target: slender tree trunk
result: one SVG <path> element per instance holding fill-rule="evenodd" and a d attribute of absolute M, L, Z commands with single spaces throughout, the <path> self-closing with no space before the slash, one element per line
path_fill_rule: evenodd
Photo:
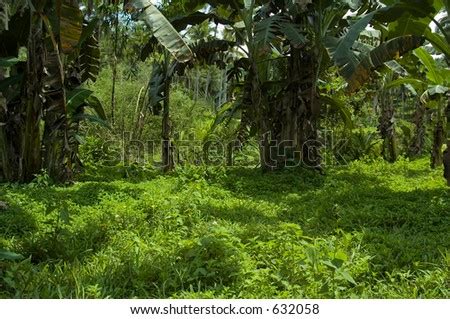
<path fill-rule="evenodd" d="M 433 144 L 431 158 L 431 168 L 435 169 L 443 164 L 443 159 L 442 146 L 444 143 L 444 124 L 442 119 L 438 119 L 438 121 L 435 126 Z"/>
<path fill-rule="evenodd" d="M 165 83 L 163 108 L 162 131 L 162 154 L 163 170 L 166 172 L 173 170 L 174 166 L 174 162 L 173 147 L 171 139 L 172 131 L 172 126 L 170 118 L 170 79 L 171 78 L 167 77 Z"/>
<path fill-rule="evenodd" d="M 423 152 L 425 141 L 426 131 L 425 120 L 426 110 L 425 105 L 418 100 L 416 103 L 416 108 L 414 118 L 415 131 L 412 143 L 410 147 L 409 154 L 412 157 L 420 156 Z"/>
<path fill-rule="evenodd" d="M 205 91 L 205 99 L 208 100 L 209 98 L 209 89 L 211 78 L 210 70 L 208 67 L 208 73 L 206 79 L 205 88 L 204 93 Z"/>
<path fill-rule="evenodd" d="M 94 4 L 94 0 L 88 0 L 87 5 L 87 14 L 90 15 L 93 13 Z"/>
<path fill-rule="evenodd" d="M 447 184 L 450 188 L 450 139 L 448 139 L 447 142 L 447 148 L 444 153 L 443 156 L 444 172 L 444 176 L 447 181 Z"/>
<path fill-rule="evenodd" d="M 20 166 L 23 138 L 22 140 L 23 128 L 22 118 L 18 116 L 23 105 L 20 101 L 15 101 L 6 105 L 7 102 L 0 93 L 0 124 L 0 149 L 0 179 L 11 182 L 15 182 L 19 181 Z"/>
<path fill-rule="evenodd" d="M 383 140 L 383 148 L 382 152 L 383 158 L 387 161 L 392 163 L 396 161 L 397 157 L 396 145 L 395 120 L 394 121 L 395 110 L 391 95 L 389 91 L 382 90 L 380 98 L 381 105 L 381 114 L 379 120 L 379 131 Z"/>
<path fill-rule="evenodd" d="M 118 65 L 117 56 L 117 51 L 119 32 L 119 9 L 117 4 L 116 6 L 116 11 L 115 24 L 114 22 L 115 28 L 114 42 L 113 51 L 113 56 L 112 75 L 112 79 L 111 102 L 111 123 L 114 127 L 115 123 L 116 98 L 115 96 L 116 92 L 117 70 L 117 63 Z"/>
<path fill-rule="evenodd" d="M 447 93 L 447 105 L 446 112 L 447 126 L 446 124 L 447 132 L 446 136 L 447 140 L 447 147 L 443 155 L 444 173 L 444 177 L 446 178 L 448 186 L 450 187 L 450 93 Z"/>
<path fill-rule="evenodd" d="M 133 117 L 132 124 L 131 122 L 132 127 L 130 129 L 132 132 L 132 138 L 135 139 L 136 139 L 139 126 L 139 122 L 141 115 L 140 117 L 141 103 L 142 95 L 146 87 L 145 86 L 141 88 L 138 94 L 135 110 Z"/>
<path fill-rule="evenodd" d="M 6 134 L 6 128 L 8 119 L 7 116 L 7 102 L 2 93 L 0 91 L 0 183 L 10 179 L 10 174 L 11 170 L 9 166 L 10 164 L 8 142 Z M 4 70 L 0 66 L 0 81 L 4 80 Z"/>

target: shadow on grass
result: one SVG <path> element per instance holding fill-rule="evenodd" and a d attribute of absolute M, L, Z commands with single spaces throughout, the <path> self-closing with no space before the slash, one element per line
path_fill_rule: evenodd
<path fill-rule="evenodd" d="M 371 264 L 374 271 L 392 271 L 396 269 L 412 267 L 431 268 L 444 262 L 444 253 L 450 249 L 450 194 L 446 188 L 418 189 L 410 191 L 395 191 L 386 184 L 386 180 L 363 172 L 349 172 L 343 169 L 328 177 L 308 174 L 304 175 L 300 172 L 287 173 L 263 174 L 248 170 L 236 170 L 231 172 L 223 184 L 225 189 L 230 190 L 237 198 L 243 198 L 244 202 L 236 207 L 210 206 L 201 209 L 214 217 L 263 231 L 270 231 L 269 225 L 276 225 L 281 222 L 298 223 L 307 235 L 313 237 L 326 237 L 336 234 L 337 228 L 349 233 L 356 232 L 363 234 L 362 247 L 373 258 Z M 266 214 L 250 203 L 264 201 L 279 206 L 277 215 Z M 415 178 L 428 175 L 431 171 L 426 170 L 410 170 L 406 173 L 407 177 Z"/>
<path fill-rule="evenodd" d="M 93 206 L 99 204 L 103 195 L 118 195 L 123 194 L 132 198 L 137 198 L 144 191 L 131 185 L 124 184 L 120 185 L 107 182 L 87 182 L 79 185 L 68 187 L 24 187 L 12 189 L 11 193 L 23 195 L 35 202 L 45 204 L 47 214 L 48 213 L 61 207 L 64 202 L 70 201 L 80 206 Z"/>
<path fill-rule="evenodd" d="M 62 260 L 71 262 L 76 259 L 80 260 L 97 252 L 107 244 L 113 231 L 122 227 L 111 221 L 107 211 L 103 207 L 95 208 L 96 214 L 89 217 L 85 216 L 83 210 L 101 204 L 104 196 L 113 197 L 112 205 L 123 197 L 137 199 L 144 190 L 127 184 L 116 184 L 104 182 L 100 183 L 89 182 L 71 187 L 26 187 L 3 189 L 10 199 L 10 209 L 0 212 L 0 236 L 7 240 L 14 239 L 18 244 L 17 251 L 26 257 L 31 256 L 32 263 L 48 262 Z M 81 219 L 76 229 L 70 227 L 70 220 L 68 226 L 61 218 L 62 214 L 67 214 L 68 218 L 76 218 L 80 215 Z M 28 207 L 35 211 L 26 211 Z"/>
<path fill-rule="evenodd" d="M 24 210 L 24 209 L 18 206 L 13 204 L 8 209 L 4 211 L 0 211 L 0 237 L 20 237 L 26 234 L 37 230 L 38 226 L 38 222 L 33 214 Z"/>

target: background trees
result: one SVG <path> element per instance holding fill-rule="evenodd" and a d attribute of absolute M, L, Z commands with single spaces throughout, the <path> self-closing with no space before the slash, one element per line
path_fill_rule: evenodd
<path fill-rule="evenodd" d="M 2 150 L 2 175 L 5 180 L 30 181 L 42 168 L 59 181 L 71 180 L 73 171 L 80 168 L 79 145 L 90 128 L 81 122 L 86 119 L 113 130 L 100 134 L 119 137 L 130 128 L 134 136 L 161 140 L 160 164 L 170 171 L 179 160 L 176 129 L 179 123 L 173 123 L 171 112 L 177 112 L 170 98 L 174 80 L 178 90 L 194 90 L 193 96 L 197 101 L 202 91 L 206 98 L 214 85 L 219 86 L 215 106 L 209 107 L 201 133 L 202 140 L 215 133 L 227 139 L 228 155 L 239 149 L 245 153 L 245 146 L 258 145 L 260 166 L 265 170 L 275 170 L 300 163 L 321 170 L 326 157 L 339 155 L 326 149 L 328 137 L 322 130 L 332 125 L 334 133 L 356 142 L 357 136 L 377 126 L 384 143 L 384 158 L 394 162 L 398 154 L 419 155 L 427 148 L 427 131 L 434 122 L 433 167 L 440 166 L 445 135 L 446 102 L 449 48 L 448 21 L 448 1 L 417 0 L 413 1 L 349 1 L 281 1 L 277 0 L 257 1 L 164 1 L 156 4 L 149 0 L 125 1 L 2 2 L 1 91 L 2 105 L 0 137 Z M 139 78 L 148 78 L 132 94 L 134 102 L 127 105 L 117 102 L 117 92 L 125 79 L 132 80 Z M 105 100 L 103 90 L 93 84 L 101 70 L 111 74 L 110 100 Z M 414 104 L 415 116 L 394 106 L 399 103 L 405 105 Z M 330 80 L 339 73 L 349 84 L 330 85 Z M 363 114 L 374 107 L 376 118 Z M 208 79 L 200 90 L 202 72 Z M 362 95 L 380 102 L 372 105 Z M 211 82 L 212 74 L 218 74 L 217 83 Z M 190 80 L 194 69 L 197 80 Z M 405 122 L 398 128 L 397 118 Z M 429 110 L 434 103 L 441 106 Z M 160 129 L 159 137 L 153 134 Z"/>

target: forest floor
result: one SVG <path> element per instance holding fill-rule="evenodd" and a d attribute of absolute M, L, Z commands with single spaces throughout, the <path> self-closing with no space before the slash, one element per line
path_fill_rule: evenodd
<path fill-rule="evenodd" d="M 0 260 L 0 298 L 231 298 L 450 298 L 450 193 L 439 170 L 431 170 L 426 160 L 413 161 L 401 160 L 394 165 L 378 161 L 368 163 L 356 162 L 347 167 L 329 169 L 324 176 L 310 171 L 300 170 L 266 174 L 251 168 L 185 168 L 167 177 L 152 173 L 140 175 L 130 170 L 98 170 L 96 175 L 86 173 L 80 181 L 69 187 L 48 186 L 42 177 L 28 186 L 0 185 L 0 201 L 8 202 L 9 208 L 0 212 L 0 249 L 21 254 L 25 259 L 13 261 Z"/>

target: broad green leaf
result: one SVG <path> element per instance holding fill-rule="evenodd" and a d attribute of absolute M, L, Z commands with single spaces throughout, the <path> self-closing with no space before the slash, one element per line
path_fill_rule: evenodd
<path fill-rule="evenodd" d="M 401 64 L 394 60 L 386 62 L 385 63 L 385 64 L 389 69 L 402 76 L 404 76 L 408 75 L 408 72 L 406 70 Z"/>
<path fill-rule="evenodd" d="M 111 128 L 107 122 L 99 117 L 95 115 L 89 114 L 79 114 L 75 116 L 74 115 L 73 120 L 87 121 L 91 123 L 100 125 L 101 126 L 106 128 L 111 129 Z"/>
<path fill-rule="evenodd" d="M 85 40 L 81 46 L 80 53 L 80 63 L 81 79 L 83 83 L 89 80 L 95 82 L 99 73 L 100 67 L 100 51 L 97 40 L 93 35 Z"/>
<path fill-rule="evenodd" d="M 336 268 L 337 269 L 341 268 L 344 263 L 344 260 L 338 258 L 334 258 L 331 262 Z"/>
<path fill-rule="evenodd" d="M 382 66 L 388 61 L 396 59 L 413 50 L 421 46 L 424 42 L 424 38 L 416 36 L 403 36 L 391 40 L 382 44 L 376 48 L 368 55 L 363 58 L 355 70 L 350 76 L 346 78 L 349 85 L 347 89 L 350 92 L 354 92 L 360 88 L 370 78 L 372 71 Z"/>
<path fill-rule="evenodd" d="M 287 38 L 294 46 L 301 45 L 305 43 L 306 43 L 306 39 L 304 35 L 301 32 L 301 27 L 288 21 L 282 21 L 280 24 L 280 31 L 284 33 Z"/>
<path fill-rule="evenodd" d="M 96 96 L 92 95 L 90 95 L 87 99 L 86 101 L 88 106 L 92 108 L 99 117 L 101 119 L 105 121 L 107 121 L 107 117 L 104 109 L 103 106 L 100 101 Z"/>
<path fill-rule="evenodd" d="M 450 91 L 450 88 L 448 87 L 443 86 L 439 85 L 430 85 L 426 91 L 421 95 L 420 100 L 423 104 L 427 104 L 429 108 L 439 108 L 439 103 L 436 103 L 436 101 L 432 101 L 432 97 L 436 95 L 440 95 L 442 96 L 446 94 Z"/>
<path fill-rule="evenodd" d="M 353 129 L 354 125 L 353 120 L 352 122 L 351 114 L 345 103 L 337 99 L 337 98 L 322 94 L 320 97 L 321 102 L 332 107 L 332 108 L 340 114 L 346 128 L 351 129 Z"/>
<path fill-rule="evenodd" d="M 341 260 L 345 262 L 346 261 L 348 261 L 348 257 L 346 253 L 344 251 L 340 250 L 338 250 L 334 255 L 335 259 L 337 259 Z"/>
<path fill-rule="evenodd" d="M 159 105 L 165 99 L 164 94 L 164 89 L 166 77 L 166 71 L 161 63 L 154 62 L 152 66 L 152 71 L 148 87 L 149 99 L 149 105 L 152 109 Z"/>
<path fill-rule="evenodd" d="M 0 249 L 0 260 L 7 260 L 11 261 L 24 259 L 24 257 L 22 255 L 15 253 Z"/>
<path fill-rule="evenodd" d="M 334 270 L 336 270 L 339 268 L 331 261 L 327 260 L 323 260 L 322 263 L 327 266 Z"/>
<path fill-rule="evenodd" d="M 332 58 L 336 65 L 341 68 L 349 64 L 349 54 L 353 45 L 358 38 L 361 32 L 366 29 L 369 24 L 375 15 L 375 11 L 366 15 L 360 19 L 350 28 L 345 36 L 337 40 L 329 37 L 325 38 L 325 45 L 329 51 Z"/>
<path fill-rule="evenodd" d="M 142 20 L 152 29 L 154 35 L 158 40 L 178 61 L 183 63 L 188 61 L 193 58 L 193 54 L 189 47 L 186 43 L 181 36 L 164 16 L 154 5 L 150 5 L 141 13 L 140 18 Z"/>
<path fill-rule="evenodd" d="M 384 86 L 385 89 L 387 90 L 393 88 L 398 87 L 402 85 L 410 85 L 416 89 L 420 90 L 422 88 L 427 84 L 422 81 L 417 79 L 411 78 L 402 78 L 392 81 Z"/>
<path fill-rule="evenodd" d="M 440 94 L 442 95 L 447 93 L 449 90 L 449 88 L 441 85 L 432 85 L 434 86 L 430 86 L 427 91 L 429 96 L 432 96 Z"/>
<path fill-rule="evenodd" d="M 426 29 L 429 28 L 430 19 L 419 19 L 410 14 L 407 14 L 389 25 L 389 38 L 394 38 L 407 35 L 419 35 L 417 36 L 423 35 Z"/>
<path fill-rule="evenodd" d="M 0 67 L 9 67 L 13 66 L 19 62 L 21 61 L 18 58 L 14 57 L 7 57 L 5 58 L 0 58 Z"/>
<path fill-rule="evenodd" d="M 425 31 L 424 35 L 427 40 L 432 44 L 435 49 L 441 52 L 446 55 L 447 58 L 450 59 L 450 45 L 442 35 L 435 33 L 433 33 L 429 28 Z"/>
<path fill-rule="evenodd" d="M 99 19 L 100 18 L 96 17 L 86 25 L 83 27 L 82 32 L 78 45 L 80 48 L 85 42 L 85 41 L 89 39 L 94 33 L 99 23 Z"/>
<path fill-rule="evenodd" d="M 258 44 L 264 45 L 268 44 L 274 40 L 277 36 L 277 34 L 280 29 L 280 23 L 282 20 L 281 16 L 275 15 L 260 21 L 255 25 L 255 42 L 260 43 Z"/>
<path fill-rule="evenodd" d="M 221 106 L 219 111 L 216 116 L 216 117 L 213 122 L 209 131 L 210 135 L 218 126 L 231 120 L 243 107 L 242 100 L 238 99 L 234 102 L 227 102 Z"/>
<path fill-rule="evenodd" d="M 82 105 L 86 103 L 87 98 L 91 96 L 93 93 L 93 91 L 85 89 L 76 89 L 67 93 L 67 106 L 68 110 L 72 113 Z"/>
<path fill-rule="evenodd" d="M 417 18 L 423 18 L 428 17 L 435 14 L 436 10 L 433 4 L 434 0 L 394 0 L 392 1 L 381 1 L 388 6 L 378 10 L 375 17 L 377 21 L 382 22 L 393 22 L 398 20 L 402 15 L 409 14 Z"/>
<path fill-rule="evenodd" d="M 340 269 L 336 271 L 338 272 L 337 273 L 343 277 L 341 278 L 343 278 L 349 282 L 355 285 L 357 285 L 357 284 L 351 275 L 346 271 Z"/>
<path fill-rule="evenodd" d="M 63 53 L 70 54 L 78 46 L 82 34 L 83 26 L 83 18 L 82 13 L 76 1 L 75 5 L 73 1 L 66 0 L 61 4 L 60 19 L 60 39 Z"/>
<path fill-rule="evenodd" d="M 427 70 L 427 79 L 435 84 L 442 84 L 443 80 L 435 61 L 431 55 L 423 48 L 419 48 L 414 51 L 414 53 L 420 60 Z"/>

